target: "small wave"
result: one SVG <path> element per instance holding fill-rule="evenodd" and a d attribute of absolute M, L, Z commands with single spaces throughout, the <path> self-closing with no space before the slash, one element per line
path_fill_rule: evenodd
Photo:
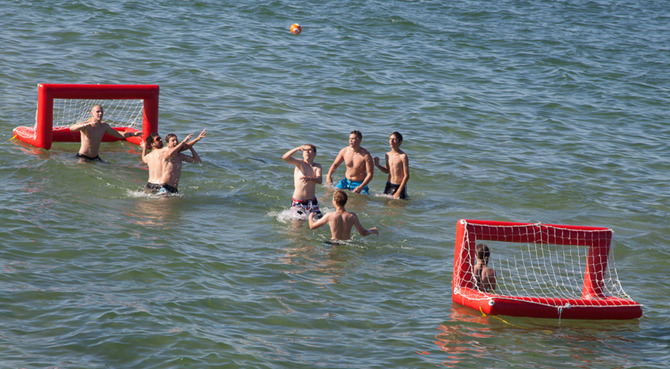
<path fill-rule="evenodd" d="M 127 190 L 127 195 L 132 198 L 152 198 L 156 199 L 172 197 L 181 197 L 182 195 L 178 193 L 170 193 L 160 194 L 152 193 L 142 190 Z"/>
<path fill-rule="evenodd" d="M 277 212 L 268 212 L 267 215 L 271 217 L 276 217 L 278 221 L 284 223 L 288 223 L 294 221 L 308 221 L 308 214 L 294 208 L 289 209 L 284 210 Z"/>

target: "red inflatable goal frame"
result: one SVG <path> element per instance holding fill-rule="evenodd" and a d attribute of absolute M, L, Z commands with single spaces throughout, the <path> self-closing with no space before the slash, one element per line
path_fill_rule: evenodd
<path fill-rule="evenodd" d="M 604 295 L 603 290 L 603 275 L 607 266 L 613 232 L 610 228 L 596 227 L 491 221 L 460 219 L 457 224 L 452 285 L 452 300 L 456 303 L 488 314 L 545 318 L 572 319 L 634 319 L 642 316 L 641 305 L 630 299 Z M 554 298 L 527 296 L 510 296 L 480 291 L 473 283 L 472 273 L 476 242 L 492 241 L 523 243 L 538 243 L 589 247 L 581 298 Z M 535 232 L 525 232 L 530 226 Z M 589 237 L 584 236 L 588 231 Z"/>
<path fill-rule="evenodd" d="M 39 148 L 50 149 L 53 142 L 80 142 L 80 132 L 70 132 L 68 128 L 53 129 L 53 105 L 54 99 L 105 99 L 112 100 L 143 99 L 143 121 L 142 125 L 143 139 L 151 133 L 157 132 L 158 126 L 158 107 L 159 85 L 132 85 L 128 84 L 110 85 L 66 84 L 38 84 L 38 101 L 35 127 L 16 127 L 13 132 L 16 137 L 22 141 Z M 126 140 L 137 144 L 141 142 L 141 137 L 131 137 Z M 103 141 L 107 142 L 120 140 L 105 134 Z M 118 130 L 126 130 L 128 127 L 112 127 Z"/>

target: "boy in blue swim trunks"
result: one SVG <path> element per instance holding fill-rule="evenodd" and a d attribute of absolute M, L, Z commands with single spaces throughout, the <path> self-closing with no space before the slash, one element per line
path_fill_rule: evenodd
<path fill-rule="evenodd" d="M 327 183 L 333 185 L 332 175 L 343 161 L 346 166 L 345 178 L 338 182 L 335 186 L 337 188 L 350 190 L 356 193 L 368 194 L 369 190 L 368 185 L 372 180 L 374 173 L 374 167 L 372 158 L 369 152 L 360 146 L 362 139 L 362 135 L 360 131 L 354 130 L 349 134 L 349 146 L 341 149 L 336 158 L 331 166 L 327 175 Z"/>
<path fill-rule="evenodd" d="M 307 214 L 314 213 L 318 220 L 322 215 L 315 194 L 315 190 L 316 184 L 322 183 L 322 168 L 320 164 L 313 162 L 317 151 L 315 145 L 307 144 L 292 149 L 286 152 L 282 157 L 283 160 L 295 166 L 294 173 L 294 190 L 292 200 L 291 208 L 297 209 L 299 214 Z M 302 160 L 291 157 L 298 151 L 302 152 Z"/>
<path fill-rule="evenodd" d="M 381 167 L 379 157 L 374 158 L 375 166 L 383 172 L 388 174 L 388 177 L 384 193 L 390 195 L 395 199 L 408 199 L 406 188 L 409 177 L 409 167 L 407 155 L 400 149 L 403 139 L 402 135 L 398 132 L 393 132 L 389 138 L 389 144 L 392 150 L 385 154 L 385 166 Z"/>

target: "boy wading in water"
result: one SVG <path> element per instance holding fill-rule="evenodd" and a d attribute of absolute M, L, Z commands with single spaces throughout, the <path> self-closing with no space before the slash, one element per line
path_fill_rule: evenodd
<path fill-rule="evenodd" d="M 320 164 L 313 162 L 317 151 L 315 146 L 310 144 L 306 144 L 287 151 L 282 157 L 283 160 L 295 166 L 294 173 L 294 189 L 291 208 L 296 209 L 300 215 L 310 213 L 316 214 L 318 220 L 322 215 L 315 194 L 315 190 L 316 184 L 322 184 L 322 168 Z M 302 151 L 302 160 L 291 157 L 298 151 Z"/>
<path fill-rule="evenodd" d="M 409 177 L 409 169 L 408 156 L 400 149 L 403 139 L 402 135 L 398 132 L 393 132 L 389 138 L 389 144 L 392 150 L 385 154 L 385 167 L 381 167 L 379 157 L 374 158 L 375 166 L 383 172 L 388 174 L 388 177 L 384 193 L 390 195 L 395 199 L 408 199 L 406 188 Z"/>
<path fill-rule="evenodd" d="M 104 112 L 100 105 L 94 105 L 91 110 L 91 117 L 86 121 L 74 124 L 69 127 L 70 131 L 76 132 L 80 132 L 81 144 L 79 151 L 76 155 L 80 162 L 93 161 L 103 162 L 99 155 L 100 148 L 103 137 L 106 134 L 116 138 L 123 139 L 134 136 L 141 136 L 143 132 L 120 132 L 114 129 L 107 123 L 102 120 Z"/>
<path fill-rule="evenodd" d="M 343 241 L 350 240 L 352 227 L 355 226 L 361 236 L 367 236 L 371 234 L 380 235 L 376 227 L 365 229 L 361 224 L 356 214 L 351 212 L 347 212 L 344 207 L 348 198 L 347 194 L 341 190 L 337 190 L 333 195 L 333 204 L 336 208 L 336 212 L 331 212 L 324 215 L 319 221 L 313 221 L 314 213 L 310 213 L 309 220 L 310 229 L 315 229 L 327 224 L 330 226 L 332 241 Z"/>
<path fill-rule="evenodd" d="M 361 147 L 362 135 L 361 131 L 353 130 L 349 136 L 349 146 L 342 148 L 328 171 L 326 180 L 328 184 L 333 184 L 332 176 L 339 166 L 344 162 L 346 166 L 345 178 L 338 182 L 334 187 L 342 189 L 350 190 L 356 193 L 367 194 L 369 193 L 368 185 L 373 178 L 374 172 L 374 165 L 369 151 Z"/>

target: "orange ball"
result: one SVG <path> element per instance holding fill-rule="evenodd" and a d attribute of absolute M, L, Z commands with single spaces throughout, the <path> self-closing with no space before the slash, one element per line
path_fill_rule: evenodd
<path fill-rule="evenodd" d="M 295 23 L 290 26 L 290 32 L 295 35 L 299 35 L 301 33 L 302 29 L 300 25 L 296 23 Z"/>

